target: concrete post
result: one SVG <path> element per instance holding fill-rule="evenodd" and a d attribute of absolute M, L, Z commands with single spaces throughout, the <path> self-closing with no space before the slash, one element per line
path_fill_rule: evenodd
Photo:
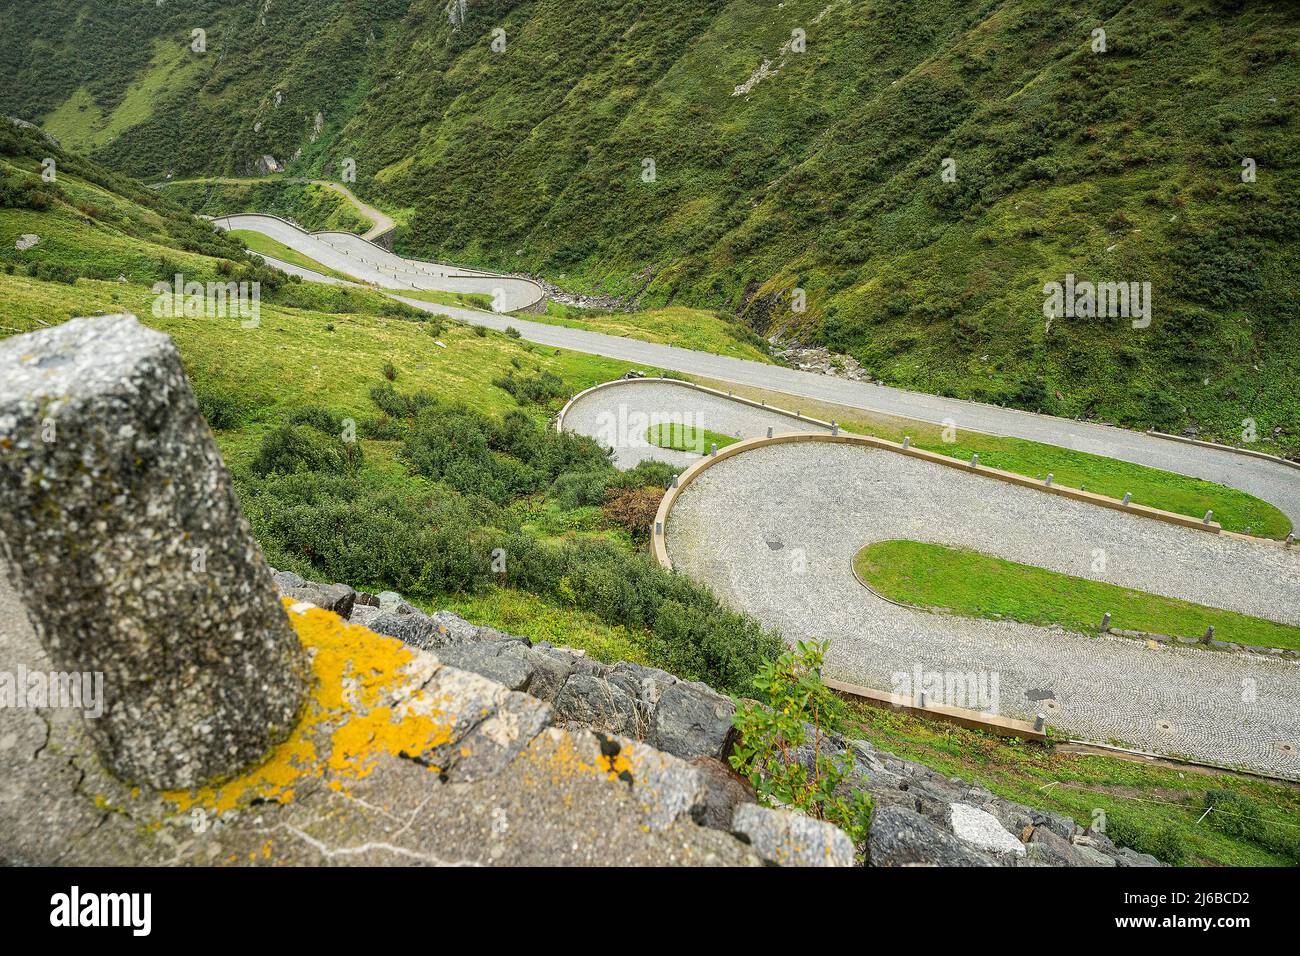
<path fill-rule="evenodd" d="M 1126 506 L 1129 505 L 1132 499 L 1132 493 L 1126 492 L 1122 500 L 1122 504 Z"/>
<path fill-rule="evenodd" d="M 837 421 L 832 421 L 831 426 L 831 432 L 832 436 L 837 436 L 839 432 L 839 427 Z"/>
<path fill-rule="evenodd" d="M 1045 483 L 1046 487 L 1051 487 L 1054 477 L 1054 473 L 1049 472 L 1046 478 Z"/>
<path fill-rule="evenodd" d="M 1202 643 L 1209 644 L 1213 639 L 1215 630 L 1213 625 L 1209 625 L 1206 630 L 1202 638 Z"/>
<path fill-rule="evenodd" d="M 1110 612 L 1104 612 L 1100 627 L 1101 632 L 1105 633 L 1109 631 L 1111 618 Z"/>
<path fill-rule="evenodd" d="M 305 696 L 309 670 L 260 552 L 251 538 L 221 458 L 186 380 L 179 355 L 167 335 L 142 327 L 132 315 L 77 319 L 0 343 L 0 546 L 35 630 L 56 669 L 103 674 L 104 713 L 86 725 L 106 767 L 124 779 L 161 788 L 185 788 L 243 771 L 289 734 Z"/>
<path fill-rule="evenodd" d="M 974 453 L 970 461 L 971 468 L 978 467 L 979 463 L 979 458 L 978 453 Z"/>
<path fill-rule="evenodd" d="M 768 425 L 766 438 L 773 438 L 773 427 Z"/>
<path fill-rule="evenodd" d="M 1034 724 L 1034 728 L 1035 732 L 1042 733 L 1045 728 L 1045 715 L 1039 713 L 1036 717 Z"/>
<path fill-rule="evenodd" d="M 1203 523 L 1208 525 L 1212 521 L 1213 511 L 1208 509 L 1203 519 Z"/>
<path fill-rule="evenodd" d="M 710 452 L 710 457 L 715 457 L 717 454 L 718 447 L 716 443 L 711 443 Z"/>

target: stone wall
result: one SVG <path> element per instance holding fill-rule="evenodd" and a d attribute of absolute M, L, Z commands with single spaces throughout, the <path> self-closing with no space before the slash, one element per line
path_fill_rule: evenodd
<path fill-rule="evenodd" d="M 692 809 L 696 821 L 750 838 L 773 860 L 781 828 L 814 822 L 768 817 L 762 837 L 754 832 L 754 820 L 765 818 L 748 783 L 737 777 L 726 762 L 732 743 L 733 702 L 704 684 L 684 681 L 664 671 L 625 662 L 604 664 L 574 650 L 472 624 L 447 611 L 425 614 L 391 591 L 374 596 L 337 584 L 328 586 L 306 581 L 289 571 L 273 576 L 282 593 L 296 599 L 321 601 L 356 622 L 434 654 L 445 661 L 552 704 L 552 724 L 573 730 L 588 729 L 644 741 L 701 769 L 706 785 L 705 798 Z M 1005 800 L 986 789 L 878 750 L 863 740 L 833 739 L 832 748 L 851 753 L 855 773 L 849 789 L 866 788 L 874 800 L 875 810 L 866 846 L 858 848 L 872 866 L 940 865 L 987 866 L 1159 866 L 1157 859 L 1114 844 L 1103 833 L 1078 826 L 1072 818 Z M 811 833 L 792 842 L 803 847 L 818 841 Z M 800 755 L 808 766 L 813 758 L 810 751 Z"/>

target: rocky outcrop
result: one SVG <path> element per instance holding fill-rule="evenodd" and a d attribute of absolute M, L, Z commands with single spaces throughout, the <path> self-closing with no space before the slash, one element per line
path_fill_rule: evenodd
<path fill-rule="evenodd" d="M 605 665 L 578 651 L 472 624 L 447 610 L 428 615 L 388 591 L 378 596 L 379 609 L 356 602 L 352 619 L 432 653 L 446 663 L 473 672 L 551 704 L 550 719 L 556 727 L 642 741 L 664 753 L 687 760 L 700 774 L 701 789 L 691 806 L 690 815 L 700 825 L 736 833 L 770 863 L 844 862 L 847 835 L 809 818 L 784 814 L 778 821 L 757 805 L 752 789 L 724 763 L 732 747 L 734 703 L 705 684 L 681 680 L 664 670 L 626 662 Z M 868 842 L 858 850 L 872 866 L 1158 866 L 1156 858 L 1114 845 L 1104 834 L 1083 830 L 1071 817 L 1007 801 L 987 789 L 878 750 L 865 741 L 833 737 L 822 745 L 832 753 L 849 753 L 855 770 L 843 793 L 865 788 L 875 803 Z M 816 755 L 808 744 L 795 754 L 809 768 Z M 297 594 L 312 584 L 288 577 Z"/>

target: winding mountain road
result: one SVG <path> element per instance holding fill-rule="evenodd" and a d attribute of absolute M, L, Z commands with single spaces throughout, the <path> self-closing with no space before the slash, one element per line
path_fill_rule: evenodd
<path fill-rule="evenodd" d="M 719 463 L 686 489 L 676 507 L 667 542 L 675 566 L 712 586 L 723 599 L 792 637 L 832 638 L 831 664 L 848 680 L 887 689 L 899 672 L 921 668 L 999 675 L 1002 713 L 1031 718 L 1045 708 L 1051 723 L 1097 741 L 1120 740 L 1157 752 L 1237 765 L 1283 776 L 1300 777 L 1300 665 L 1293 660 L 1086 636 L 1010 622 L 968 620 L 897 607 L 867 591 L 851 573 L 851 555 L 871 541 L 897 536 L 966 546 L 1044 567 L 1291 623 L 1300 623 L 1300 555 L 1297 551 L 1166 524 L 1057 497 L 883 452 L 837 445 L 809 444 L 755 448 Z M 1031 440 L 1197 477 L 1241 489 L 1275 505 L 1300 527 L 1300 470 L 1284 462 L 1105 426 L 845 380 L 782 367 L 392 295 L 416 308 L 499 330 L 513 325 L 528 341 L 934 424 Z M 641 383 L 660 392 L 597 388 L 574 400 L 563 424 L 611 444 L 624 467 L 645 456 L 687 462 L 690 454 L 646 449 L 642 424 L 628 428 L 628 411 L 691 414 L 702 427 L 746 437 L 792 430 L 788 417 L 664 383 Z M 297 230 L 266 226 L 265 217 L 246 217 L 238 228 L 273 229 L 273 238 L 352 276 L 347 250 Z M 388 253 L 365 264 L 389 280 L 429 266 Z M 1092 570 L 1098 549 L 1107 553 L 1104 571 Z M 792 573 L 789 556 L 800 553 L 804 571 Z"/>
<path fill-rule="evenodd" d="M 1189 528 L 1083 502 L 885 450 L 856 445 L 803 442 L 752 447 L 716 462 L 679 493 L 665 526 L 673 568 L 709 585 L 722 600 L 779 630 L 788 639 L 829 639 L 831 676 L 884 691 L 915 692 L 899 686 L 900 675 L 970 675 L 994 689 L 993 713 L 1030 720 L 1042 712 L 1054 728 L 1098 742 L 1122 741 L 1127 746 L 1290 777 L 1300 776 L 1300 664 L 1293 659 L 1074 633 L 1007 621 L 976 620 L 898 606 L 863 587 L 852 571 L 853 554 L 870 542 L 901 538 L 964 547 L 1074 575 L 1300 626 L 1300 550 Z M 671 381 L 635 380 L 589 390 L 570 402 L 560 425 L 613 447 L 620 468 L 651 456 L 683 465 L 699 456 L 651 447 L 644 441 L 648 420 L 684 422 L 742 439 L 821 429 L 766 408 L 757 408 Z M 982 711 L 988 702 L 963 698 L 941 702 Z"/>
<path fill-rule="evenodd" d="M 810 372 L 596 332 L 424 302 L 399 295 L 393 296 L 416 308 L 500 330 L 512 325 L 530 342 L 626 361 L 654 369 L 669 370 L 932 424 L 954 423 L 958 429 L 1031 440 L 1158 468 L 1238 488 L 1278 507 L 1300 529 L 1300 470 L 1277 460 L 1246 456 L 1221 448 L 1181 443 L 1131 430 L 841 379 Z M 345 234 L 328 234 L 330 243 L 268 216 L 226 217 L 230 227 L 260 231 L 332 268 L 393 290 L 412 287 L 405 275 L 422 270 L 454 270 L 460 275 L 473 276 L 473 270 L 407 260 L 367 243 L 369 263 L 351 246 L 363 240 L 334 238 Z M 534 293 L 514 296 L 508 306 Z M 296 271 L 310 279 L 315 275 L 302 269 Z"/>
<path fill-rule="evenodd" d="M 455 292 L 490 296 L 497 312 L 511 312 L 533 307 L 545 298 L 544 290 L 537 283 L 527 279 L 461 268 L 441 263 L 406 259 L 360 237 L 342 232 L 308 233 L 278 217 L 260 214 L 244 214 L 213 218 L 212 224 L 222 230 L 249 230 L 265 235 L 327 267 L 364 283 L 388 290 Z M 300 267 L 295 273 L 308 278 L 325 278 Z"/>

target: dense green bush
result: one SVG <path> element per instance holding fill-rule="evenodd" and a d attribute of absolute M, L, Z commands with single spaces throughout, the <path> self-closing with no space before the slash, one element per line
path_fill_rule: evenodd
<path fill-rule="evenodd" d="M 308 425 L 286 424 L 271 431 L 263 438 L 257 455 L 251 466 L 253 473 L 260 476 L 295 474 L 301 472 L 322 472 L 339 474 L 355 472 L 361 466 L 363 455 L 359 442 L 346 442 L 337 434 L 331 435 Z"/>
<path fill-rule="evenodd" d="M 609 454 L 588 438 L 544 428 L 522 412 L 511 412 L 500 423 L 462 405 L 444 406 L 431 399 L 424 401 L 405 440 L 401 456 L 415 473 L 444 481 L 465 494 L 480 494 L 501 505 L 518 496 L 544 491 L 561 473 L 608 467 Z M 392 401 L 386 393 L 380 394 L 396 408 L 401 402 Z"/>
<path fill-rule="evenodd" d="M 227 395 L 199 390 L 196 395 L 200 410 L 212 430 L 224 430 L 238 427 L 242 423 L 243 415 L 239 403 Z"/>
<path fill-rule="evenodd" d="M 1278 813 L 1245 796 L 1222 790 L 1210 790 L 1205 794 L 1204 807 L 1210 811 L 1204 818 L 1204 823 L 1218 831 L 1232 837 L 1246 840 L 1289 861 L 1291 865 L 1300 865 L 1300 835 L 1291 819 L 1278 819 Z"/>
<path fill-rule="evenodd" d="M 608 489 L 662 489 L 676 471 L 660 463 L 645 463 L 624 474 L 613 469 L 608 452 L 588 438 L 558 433 L 518 410 L 497 420 L 461 405 L 444 404 L 425 394 L 401 395 L 386 383 L 371 392 L 384 416 L 369 427 L 403 437 L 402 456 L 411 471 L 430 480 L 421 483 L 364 470 L 337 436 L 346 420 L 326 408 L 299 408 L 264 438 L 249 475 L 240 477 L 241 498 L 260 543 L 277 566 L 298 566 L 328 580 L 394 588 L 415 598 L 470 591 L 502 583 L 593 614 L 608 623 L 649 632 L 658 660 L 683 676 L 707 680 L 722 688 L 743 690 L 761 662 L 778 652 L 781 640 L 751 619 L 724 608 L 705 587 L 662 570 L 646 553 L 633 553 L 625 542 L 580 535 L 559 542 L 540 539 L 522 529 L 516 506 L 522 499 L 552 501 L 567 513 L 602 501 Z M 499 547 L 506 560 L 504 579 L 493 569 L 492 552 Z"/>
<path fill-rule="evenodd" d="M 520 405 L 543 404 L 566 395 L 566 389 L 562 380 L 552 372 L 544 371 L 530 377 L 516 377 L 512 371 L 493 381 L 493 385 L 507 391 Z"/>

